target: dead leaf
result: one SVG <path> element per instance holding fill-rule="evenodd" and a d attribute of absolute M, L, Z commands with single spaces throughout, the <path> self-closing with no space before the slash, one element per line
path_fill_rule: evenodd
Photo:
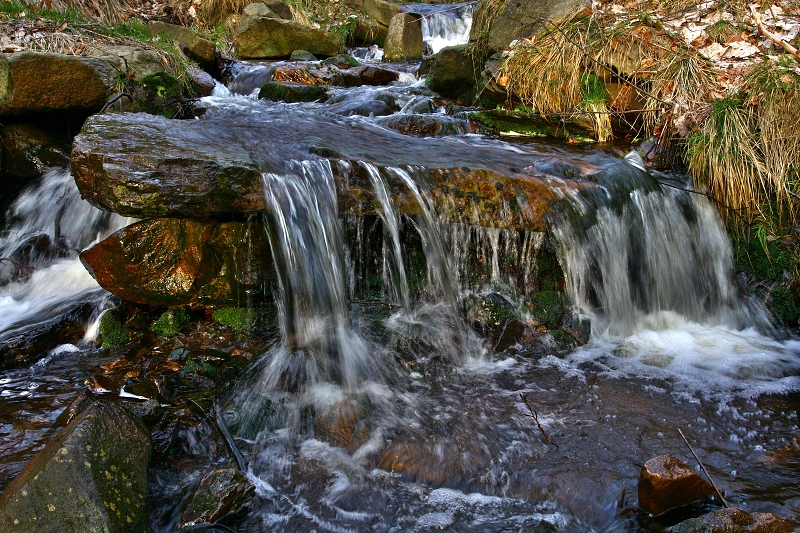
<path fill-rule="evenodd" d="M 60 25 L 59 25 L 55 31 L 60 32 L 62 32 L 68 26 L 68 22 L 66 21 L 65 21 Z"/>

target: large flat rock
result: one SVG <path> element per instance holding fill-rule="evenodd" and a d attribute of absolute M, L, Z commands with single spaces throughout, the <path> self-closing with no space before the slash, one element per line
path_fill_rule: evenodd
<path fill-rule="evenodd" d="M 305 50 L 317 56 L 334 56 L 339 52 L 340 42 L 338 37 L 332 33 L 305 25 L 294 21 L 260 16 L 248 16 L 243 19 L 242 24 L 235 38 L 234 43 L 238 54 L 241 59 L 253 59 L 282 58 L 289 57 L 294 50 Z"/>
<path fill-rule="evenodd" d="M 583 152 L 564 155 L 563 150 L 540 145 L 524 152 L 495 142 L 454 137 L 438 138 L 411 137 L 377 126 L 294 110 L 268 109 L 260 115 L 221 116 L 197 121 L 178 121 L 142 114 L 110 114 L 91 117 L 75 140 L 72 155 L 73 174 L 83 197 L 100 208 L 139 218 L 154 216 L 196 218 L 259 213 L 267 209 L 261 172 L 288 175 L 291 161 L 330 159 L 338 188 L 340 213 L 375 214 L 375 203 L 366 163 L 379 168 L 401 213 L 414 213 L 419 208 L 408 188 L 389 167 L 406 169 L 434 200 L 439 214 L 454 221 L 498 227 L 543 230 L 548 225 L 543 218 L 564 190 L 597 187 L 594 176 L 619 166 L 631 168 L 616 158 Z"/>

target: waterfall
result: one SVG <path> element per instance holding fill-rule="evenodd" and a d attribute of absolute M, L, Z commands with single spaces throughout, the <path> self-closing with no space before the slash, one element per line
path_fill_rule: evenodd
<path fill-rule="evenodd" d="M 10 223 L 0 240 L 0 334 L 56 317 L 74 304 L 95 298 L 96 291 L 104 294 L 77 258 L 78 252 L 132 221 L 111 213 L 101 211 L 82 199 L 69 171 L 60 169 L 54 169 L 47 172 L 38 182 L 27 189 L 14 201 L 6 216 Z"/>
<path fill-rule="evenodd" d="M 422 26 L 423 40 L 430 48 L 432 53 L 436 53 L 444 47 L 464 44 L 468 42 L 475 6 L 474 2 L 468 4 L 454 5 L 450 4 L 436 5 L 415 4 L 409 7 L 422 16 Z"/>

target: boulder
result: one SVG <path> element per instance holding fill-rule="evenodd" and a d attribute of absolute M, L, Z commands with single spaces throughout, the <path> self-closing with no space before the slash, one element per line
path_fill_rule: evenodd
<path fill-rule="evenodd" d="M 261 222 L 217 222 L 180 219 L 149 219 L 124 228 L 81 254 L 81 260 L 102 287 L 128 301 L 141 304 L 171 306 L 198 302 L 207 305 L 244 305 L 264 300 L 270 293 L 268 275 L 272 268 L 267 237 Z"/>
<path fill-rule="evenodd" d="M 216 59 L 216 47 L 213 42 L 200 36 L 189 28 L 158 21 L 150 21 L 148 24 L 148 30 L 151 35 L 162 35 L 177 42 L 185 54 L 190 58 L 195 60 L 205 68 L 215 65 Z"/>
<path fill-rule="evenodd" d="M 187 75 L 196 90 L 197 96 L 201 97 L 210 96 L 215 88 L 216 87 L 216 83 L 214 79 L 211 75 L 204 71 L 194 67 L 189 67 L 187 70 Z"/>
<path fill-rule="evenodd" d="M 258 16 L 251 16 L 243 19 L 234 41 L 237 52 L 241 59 L 258 59 L 281 58 L 289 57 L 294 50 L 306 50 L 314 55 L 333 56 L 338 53 L 340 45 L 339 37 L 330 32 L 310 27 L 294 21 Z"/>
<path fill-rule="evenodd" d="M 289 59 L 292 61 L 316 61 L 319 59 L 309 52 L 305 50 L 296 50 L 292 52 L 292 53 Z"/>
<path fill-rule="evenodd" d="M 383 26 L 388 27 L 393 17 L 401 12 L 400 7 L 396 4 L 391 3 L 383 0 L 344 0 L 345 4 L 367 15 Z"/>
<path fill-rule="evenodd" d="M 0 128 L 0 139 L 3 149 L 3 164 L 2 168 L 3 184 L 8 180 L 27 180 L 41 176 L 47 168 L 60 167 L 65 168 L 69 166 L 69 156 L 71 140 L 67 135 L 51 127 L 37 125 L 29 123 L 10 123 Z"/>
<path fill-rule="evenodd" d="M 76 111 L 89 113 L 98 111 L 113 93 L 117 83 L 117 72 L 103 60 L 98 59 L 37 52 L 21 52 L 10 54 L 0 54 L 0 115 L 13 115 L 61 111 Z"/>
<path fill-rule="evenodd" d="M 98 42 L 87 45 L 83 53 L 84 56 L 100 59 L 115 69 L 119 74 L 134 78 L 141 78 L 165 70 L 162 55 L 152 50 L 134 46 L 114 45 Z"/>
<path fill-rule="evenodd" d="M 573 17 L 591 4 L 586 0 L 551 0 L 546 2 L 507 2 L 489 30 L 488 46 L 491 51 L 501 51 L 507 48 L 512 41 L 519 39 L 533 37 L 555 25 L 557 26 Z"/>
<path fill-rule="evenodd" d="M 466 298 L 463 303 L 467 322 L 477 331 L 490 340 L 493 351 L 498 352 L 506 349 L 518 341 L 524 332 L 525 326 L 517 317 L 513 304 L 499 294 L 493 293 L 483 296 L 472 295 Z"/>
<path fill-rule="evenodd" d="M 725 508 L 699 517 L 686 520 L 676 525 L 671 529 L 672 533 L 792 533 L 796 531 L 790 523 L 770 513 L 750 513 L 734 508 Z"/>
<path fill-rule="evenodd" d="M 109 532 L 115 533 L 151 531 L 147 506 L 147 471 L 151 454 L 150 435 L 133 416 L 117 403 L 96 402 L 75 418 L 48 443 L 26 466 L 0 497 L 0 530 L 17 533 L 51 532 L 68 533 Z"/>
<path fill-rule="evenodd" d="M 417 60 L 422 59 L 423 51 L 423 40 L 421 22 L 421 18 L 417 15 L 409 13 L 400 13 L 391 18 L 384 48 L 384 61 L 399 61 Z"/>
<path fill-rule="evenodd" d="M 596 175 L 639 172 L 613 156 L 584 156 L 578 151 L 569 155 L 576 172 L 571 180 L 558 179 L 534 166 L 546 156 L 533 151 L 516 153 L 487 146 L 448 142 L 446 138 L 420 138 L 298 110 L 288 113 L 282 108 L 262 108 L 257 115 L 247 114 L 188 121 L 174 121 L 142 114 L 103 114 L 90 117 L 73 143 L 72 164 L 74 178 L 82 195 L 100 208 L 135 217 L 162 216 L 199 218 L 213 216 L 262 213 L 267 207 L 263 190 L 262 171 L 290 177 L 297 171 L 289 162 L 325 159 L 371 162 L 379 168 L 414 166 L 418 178 L 441 209 L 440 214 L 455 221 L 497 227 L 540 230 L 548 226 L 542 217 L 564 191 L 598 187 Z M 357 215 L 375 214 L 375 204 L 368 172 L 355 163 L 351 175 L 333 164 L 333 177 L 341 183 L 339 210 Z M 417 208 L 413 196 L 395 175 L 385 173 L 401 211 L 412 214 Z M 653 179 L 641 172 L 642 179 Z"/>
<path fill-rule="evenodd" d="M 324 100 L 327 96 L 328 87 L 320 85 L 308 85 L 271 81 L 262 86 L 260 91 L 258 97 L 262 99 L 269 99 L 275 101 L 283 101 L 292 103 L 297 102 L 308 102 Z"/>
<path fill-rule="evenodd" d="M 343 116 L 351 116 L 355 115 L 366 116 L 385 116 L 391 114 L 391 110 L 388 104 L 383 101 L 375 99 L 357 99 L 353 100 L 348 100 L 330 105 L 327 111 Z"/>
<path fill-rule="evenodd" d="M 478 77 L 473 58 L 470 53 L 471 49 L 469 45 L 458 45 L 460 46 L 445 47 L 434 56 L 426 80 L 426 84 L 429 88 L 445 97 L 456 98 L 474 89 Z"/>
<path fill-rule="evenodd" d="M 662 455 L 647 461 L 640 472 L 638 491 L 639 507 L 646 512 L 655 515 L 660 515 L 671 509 L 684 506 L 709 497 L 714 493 L 713 488 L 693 470 L 680 460 L 670 456 Z"/>
<path fill-rule="evenodd" d="M 194 491 L 181 516 L 181 528 L 203 524 L 212 524 L 226 516 L 237 512 L 247 503 L 254 493 L 254 486 L 242 473 L 233 468 L 224 468 L 211 471 L 203 475 Z"/>
<path fill-rule="evenodd" d="M 366 85 L 376 86 L 387 85 L 399 79 L 399 73 L 393 70 L 367 65 L 361 65 L 349 69 L 350 72 L 359 76 L 365 86 Z"/>

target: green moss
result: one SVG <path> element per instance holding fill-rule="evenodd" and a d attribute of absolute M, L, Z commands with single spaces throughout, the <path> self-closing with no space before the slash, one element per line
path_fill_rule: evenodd
<path fill-rule="evenodd" d="M 549 328 L 553 328 L 566 310 L 569 303 L 567 296 L 562 292 L 550 290 L 546 290 L 535 293 L 532 297 L 533 308 L 532 313 L 533 317 L 539 322 L 544 324 Z"/>
<path fill-rule="evenodd" d="M 800 315 L 800 308 L 796 305 L 791 291 L 783 286 L 778 286 L 770 293 L 769 302 L 769 307 L 774 316 L 781 320 L 784 324 L 794 324 Z"/>
<path fill-rule="evenodd" d="M 212 316 L 215 321 L 222 325 L 230 327 L 241 334 L 247 331 L 252 327 L 256 314 L 254 310 L 240 307 L 229 307 L 227 308 L 221 308 L 214 310 Z"/>
<path fill-rule="evenodd" d="M 190 374 L 201 375 L 208 377 L 216 377 L 217 369 L 211 363 L 198 361 L 194 359 L 188 359 L 181 372 Z"/>
<path fill-rule="evenodd" d="M 550 333 L 554 339 L 560 343 L 565 344 L 569 344 L 573 345 L 576 344 L 574 338 L 562 329 L 551 330 Z"/>
<path fill-rule="evenodd" d="M 114 312 L 110 311 L 102 315 L 99 328 L 103 348 L 112 348 L 125 343 L 129 341 L 131 337 L 131 330 L 123 326 Z"/>
<path fill-rule="evenodd" d="M 158 335 L 168 337 L 176 335 L 180 330 L 188 324 L 189 318 L 185 310 L 181 308 L 172 308 L 163 313 L 151 326 L 151 330 Z"/>
<path fill-rule="evenodd" d="M 328 58 L 323 61 L 323 63 L 331 65 L 351 67 L 355 67 L 359 65 L 359 63 L 357 59 L 347 54 L 339 54 L 339 55 Z"/>
<path fill-rule="evenodd" d="M 731 237 L 734 254 L 735 268 L 737 272 L 744 272 L 756 278 L 770 283 L 782 281 L 784 270 L 793 272 L 796 266 L 796 260 L 791 249 L 780 245 L 778 242 L 767 239 L 762 232 L 757 231 L 748 238 L 740 237 L 735 235 Z M 765 238 L 759 238 L 760 234 Z"/>
<path fill-rule="evenodd" d="M 468 118 L 480 124 L 496 133 L 514 133 L 538 137 L 549 137 L 562 139 L 566 137 L 575 140 L 582 140 L 586 139 L 590 142 L 594 142 L 592 138 L 592 132 L 572 124 L 561 123 L 557 124 L 550 123 L 540 116 L 521 111 L 507 111 L 499 109 L 474 112 L 468 114 Z"/>

